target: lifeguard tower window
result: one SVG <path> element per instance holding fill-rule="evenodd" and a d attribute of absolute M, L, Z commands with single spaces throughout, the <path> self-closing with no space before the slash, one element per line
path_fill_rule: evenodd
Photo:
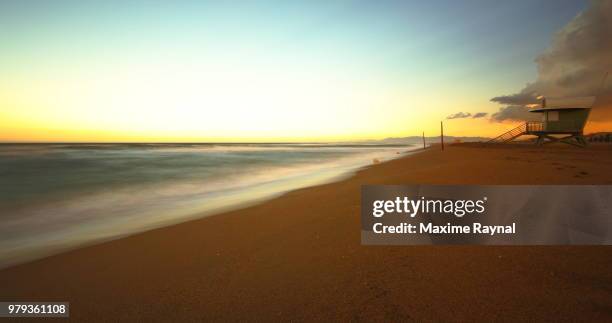
<path fill-rule="evenodd" d="M 559 121 L 559 112 L 557 111 L 549 111 L 545 114 L 547 115 L 547 120 L 544 121 Z"/>

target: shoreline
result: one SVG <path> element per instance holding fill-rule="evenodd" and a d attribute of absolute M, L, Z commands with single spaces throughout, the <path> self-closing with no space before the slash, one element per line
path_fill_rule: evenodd
<path fill-rule="evenodd" d="M 612 164 L 612 150 L 607 146 L 591 146 L 586 151 L 570 147 L 486 146 L 479 144 L 448 145 L 444 152 L 432 148 L 400 158 L 369 166 L 340 181 L 294 190 L 257 205 L 152 230 L 0 270 L 0 300 L 54 300 L 71 302 L 73 319 L 90 320 L 101 319 L 103 315 L 126 320 L 236 320 L 279 319 L 309 320 L 318 319 L 358 320 L 601 320 L 612 317 L 612 272 L 612 248 L 608 246 L 500 247 L 466 246 L 421 246 L 417 247 L 361 246 L 359 228 L 359 192 L 361 184 L 612 184 L 612 176 L 605 166 Z"/>

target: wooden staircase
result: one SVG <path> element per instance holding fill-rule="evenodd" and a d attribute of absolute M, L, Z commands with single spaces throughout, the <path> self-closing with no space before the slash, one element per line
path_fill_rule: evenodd
<path fill-rule="evenodd" d="M 528 123 L 524 123 L 520 125 L 494 138 L 488 141 L 487 143 L 503 143 L 508 142 L 527 133 Z"/>

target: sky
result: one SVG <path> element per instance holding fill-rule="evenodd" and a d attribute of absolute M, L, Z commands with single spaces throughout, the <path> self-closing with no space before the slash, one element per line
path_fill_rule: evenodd
<path fill-rule="evenodd" d="M 590 4 L 586 1 L 548 0 L 506 1 L 98 1 L 0 1 L 0 141 L 208 141 L 325 141 L 375 139 L 438 133 L 440 120 L 445 120 L 446 134 L 468 136 L 492 136 L 508 128 L 510 124 L 483 118 L 445 119 L 456 111 L 493 113 L 500 107 L 489 99 L 502 94 L 518 92 L 537 76 L 536 57 L 549 46 L 555 33 Z"/>

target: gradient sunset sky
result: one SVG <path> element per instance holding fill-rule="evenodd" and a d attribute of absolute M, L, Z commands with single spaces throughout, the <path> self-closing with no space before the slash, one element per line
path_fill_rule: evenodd
<path fill-rule="evenodd" d="M 439 121 L 458 111 L 493 113 L 500 107 L 488 99 L 501 94 L 516 92 L 537 77 L 535 57 L 549 46 L 553 35 L 588 5 L 587 1 L 325 1 L 0 1 L 0 141 L 317 141 L 370 139 L 421 134 L 438 135 Z M 446 121 L 447 134 L 490 136 L 508 128 L 508 124 L 468 118 Z"/>

